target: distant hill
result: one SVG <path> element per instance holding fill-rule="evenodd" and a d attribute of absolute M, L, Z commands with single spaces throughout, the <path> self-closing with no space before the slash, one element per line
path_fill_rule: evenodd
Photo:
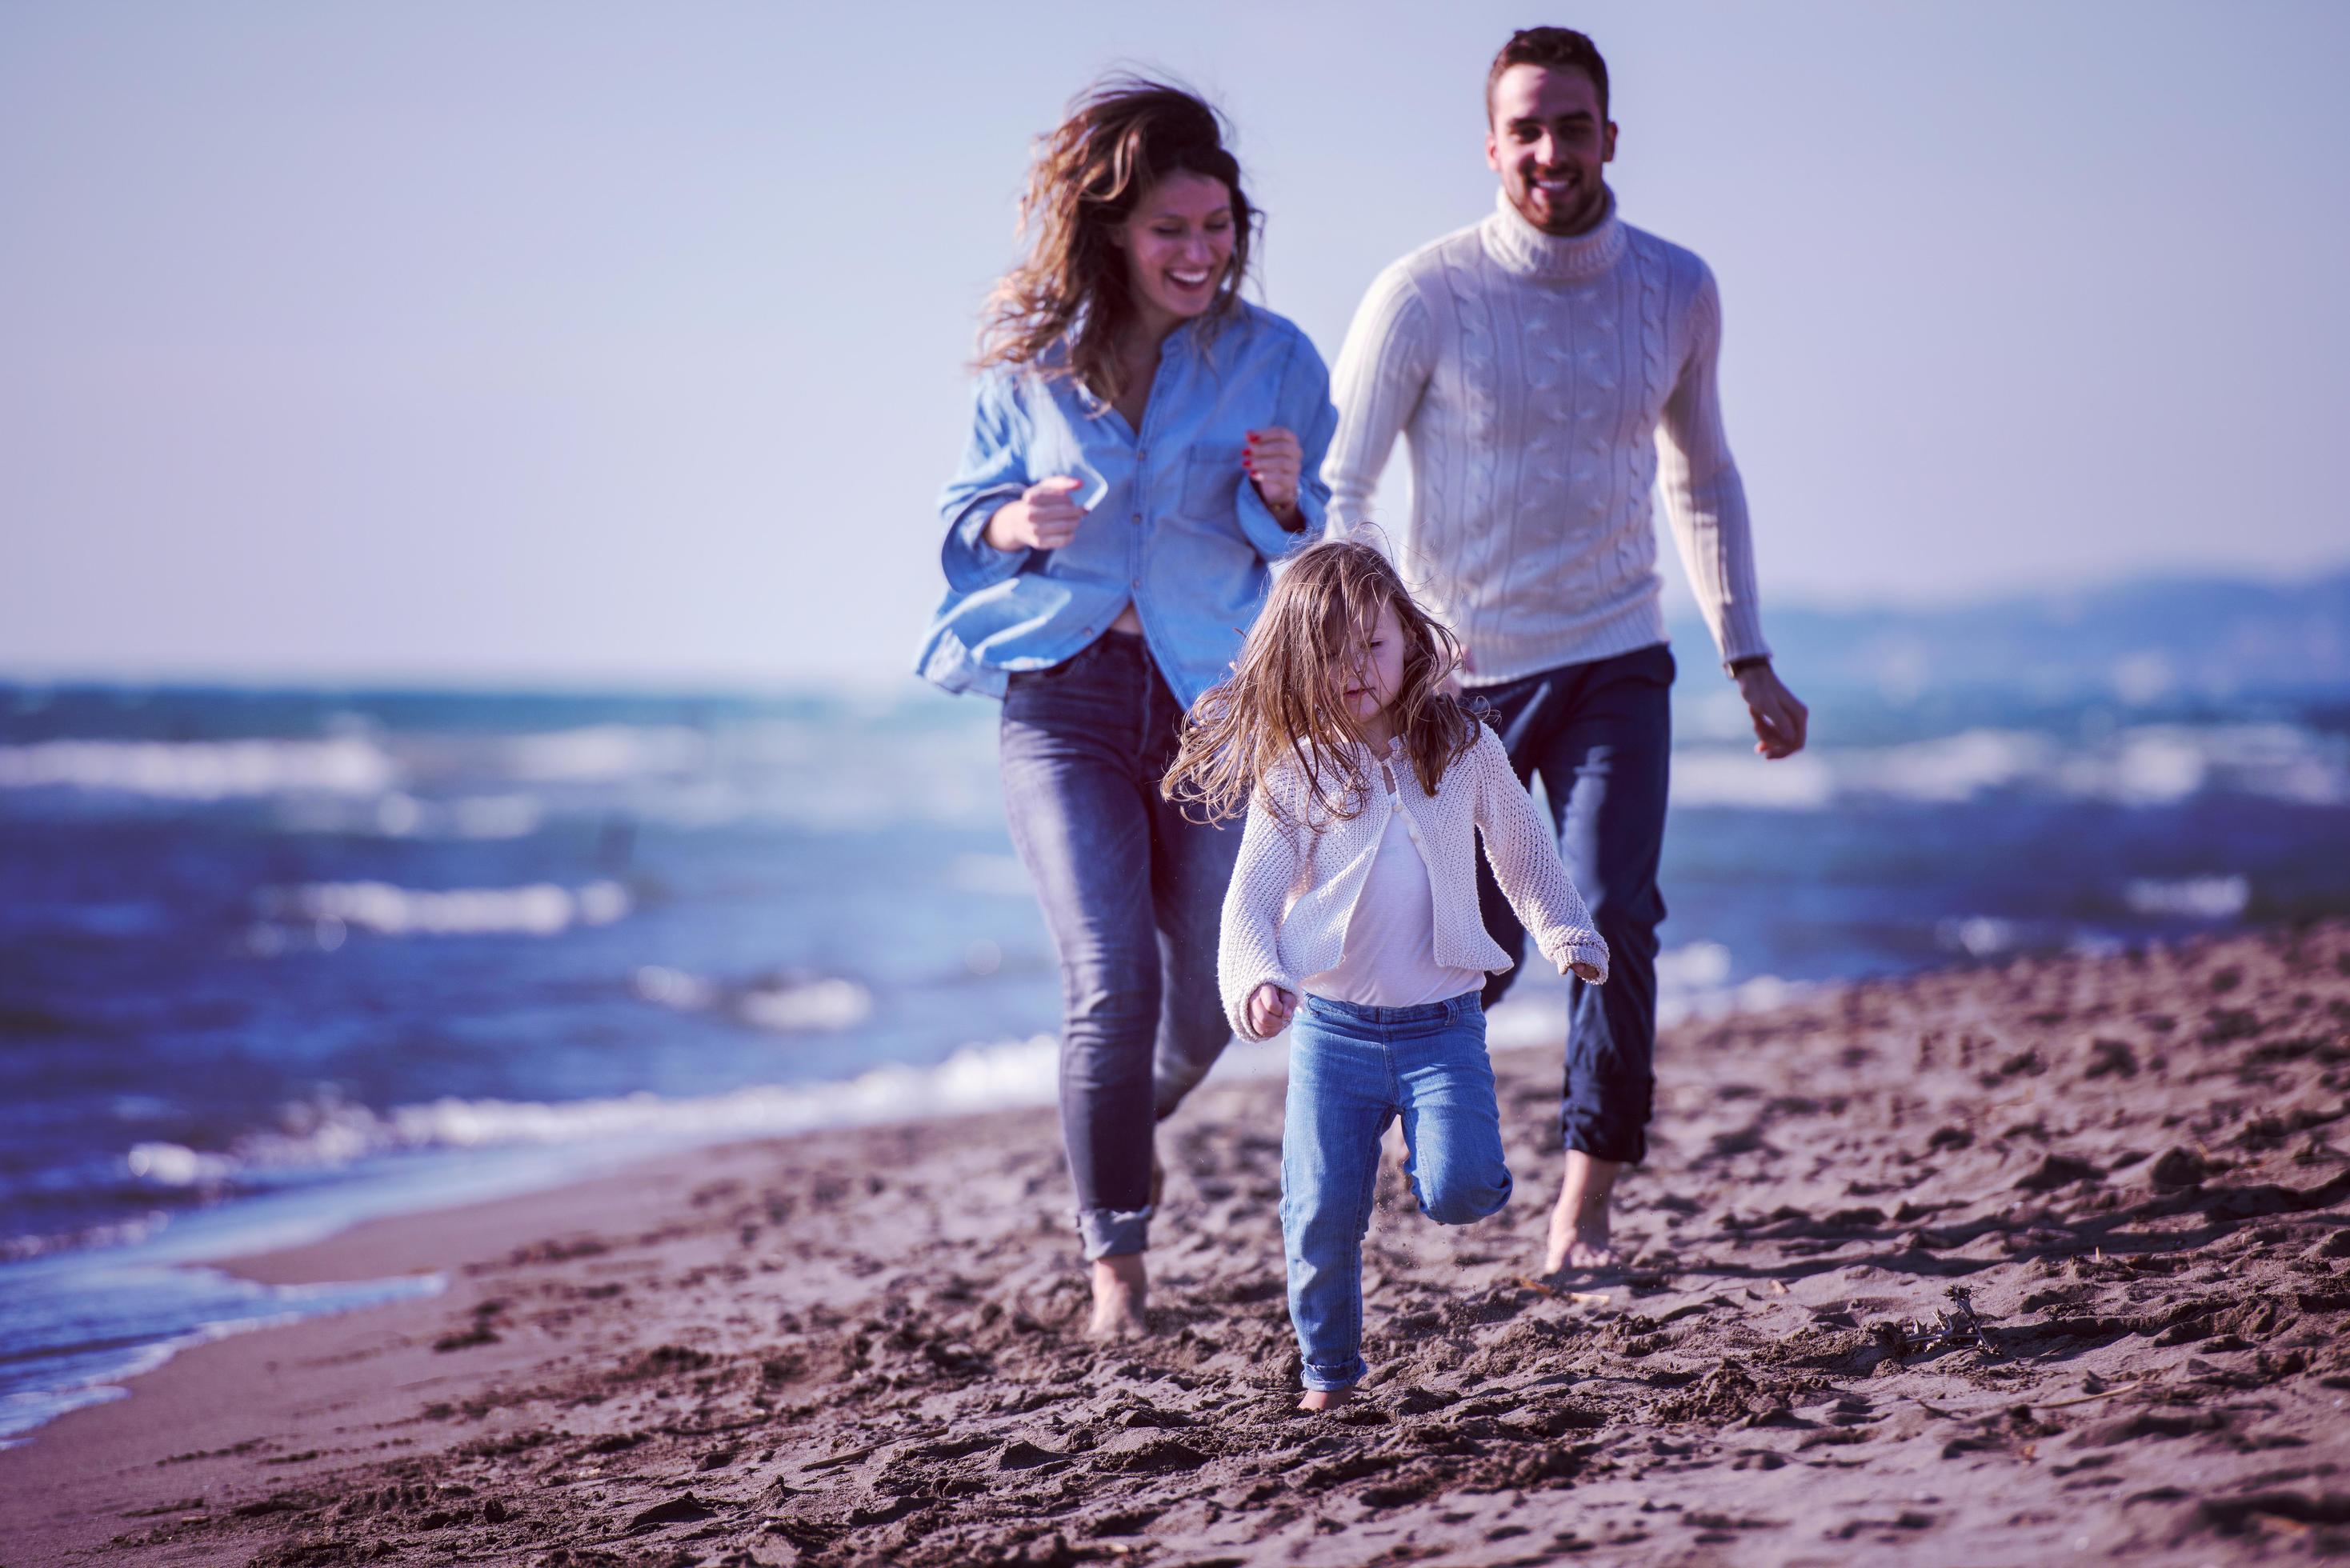
<path fill-rule="evenodd" d="M 1895 701 L 1988 690 L 2053 701 L 2106 695 L 2130 704 L 2158 705 L 2253 694 L 2313 696 L 2350 691 L 2350 569 L 2294 585 L 2205 579 L 2153 579 L 2079 592 L 2014 597 L 1960 606 L 1875 610 L 1766 605 L 1765 626 L 1782 667 L 1799 690 L 1864 689 Z M 1711 646 L 1691 611 L 1671 629 L 1682 648 Z"/>

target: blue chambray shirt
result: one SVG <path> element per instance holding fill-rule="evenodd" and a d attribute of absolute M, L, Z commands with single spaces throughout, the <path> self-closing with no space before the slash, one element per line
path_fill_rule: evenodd
<path fill-rule="evenodd" d="M 1226 674 L 1267 593 L 1269 563 L 1322 535 L 1329 492 L 1319 472 L 1336 425 L 1325 363 L 1306 335 L 1284 318 L 1243 301 L 1219 324 L 1196 319 L 1168 337 L 1139 433 L 1066 377 L 1048 379 L 1033 369 L 990 368 L 978 380 L 971 445 L 939 503 L 946 525 L 941 557 L 949 590 L 926 631 L 916 669 L 945 690 L 1002 695 L 1009 672 L 1049 668 L 1084 649 L 1133 602 L 1155 661 L 1175 696 L 1187 706 Z M 1071 543 L 1056 551 L 997 551 L 981 537 L 993 512 L 1034 483 L 1061 474 L 1083 481 L 1074 498 L 1088 511 Z M 1295 431 L 1302 449 L 1299 532 L 1283 529 L 1242 469 L 1245 432 L 1277 425 Z"/>

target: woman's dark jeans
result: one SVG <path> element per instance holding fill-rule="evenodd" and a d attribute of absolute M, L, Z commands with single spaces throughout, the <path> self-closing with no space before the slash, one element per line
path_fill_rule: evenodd
<path fill-rule="evenodd" d="M 1660 644 L 1617 656 L 1554 669 L 1469 693 L 1484 701 L 1523 783 L 1542 777 L 1565 862 L 1610 951 L 1610 976 L 1604 987 L 1570 978 L 1570 1015 L 1560 1122 L 1564 1146 L 1604 1160 L 1638 1163 L 1645 1156 L 1652 1105 L 1659 928 L 1667 911 L 1657 884 L 1666 815 L 1670 746 L 1669 689 L 1677 670 L 1669 649 Z M 1524 931 L 1482 857 L 1479 861 L 1481 908 L 1486 929 L 1515 961 L 1523 958 Z M 1515 977 L 1515 968 L 1490 976 L 1482 999 L 1490 1011 Z"/>
<path fill-rule="evenodd" d="M 1216 976 L 1221 907 L 1239 849 L 1240 826 L 1199 826 L 1160 794 L 1159 781 L 1173 758 L 1182 711 L 1139 638 L 1112 631 L 1057 667 L 1010 677 L 1001 723 L 1001 771 L 1013 842 L 1036 889 L 1059 958 L 1066 1000 L 1060 1079 L 1062 1127 L 1078 1204 L 1078 1227 L 1087 1259 L 1141 1251 L 1148 1243 L 1154 1127 L 1206 1074 L 1230 1037 Z"/>

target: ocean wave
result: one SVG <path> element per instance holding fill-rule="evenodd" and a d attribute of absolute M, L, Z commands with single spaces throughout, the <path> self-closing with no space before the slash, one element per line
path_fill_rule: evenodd
<path fill-rule="evenodd" d="M 106 1281 L 138 1303 L 132 1307 L 94 1297 L 88 1284 L 68 1279 L 37 1282 L 15 1303 L 8 1324 L 14 1364 L 0 1375 L 0 1449 L 18 1445 L 27 1432 L 72 1410 L 125 1397 L 124 1383 L 155 1369 L 183 1349 L 238 1334 L 361 1308 L 437 1296 L 448 1287 L 445 1274 L 425 1273 L 358 1282 L 276 1285 L 246 1281 L 212 1268 L 172 1269 L 135 1264 Z"/>
<path fill-rule="evenodd" d="M 1672 797 L 1679 806 L 1808 811 L 1873 799 L 1930 805 L 1956 805 L 2003 791 L 2133 807 L 2173 805 L 2202 794 L 2227 793 L 2312 805 L 2350 805 L 2350 737 L 2320 733 L 2290 724 L 2132 725 L 2082 742 L 2033 732 L 1989 728 L 1879 748 L 1814 747 L 1789 759 L 1766 763 L 1748 751 L 1711 745 L 1684 749 L 1673 756 Z"/>
<path fill-rule="evenodd" d="M 1719 942 L 1700 940 L 1662 950 L 1657 959 L 1658 1023 L 1668 1027 L 1783 1005 L 1816 989 L 1811 982 L 1791 981 L 1767 973 L 1733 981 L 1735 967 L 1730 948 Z M 1527 973 L 1488 1017 L 1488 1044 L 1494 1048 L 1557 1047 L 1565 1039 L 1567 985 L 1564 978 L 1540 969 Z"/>
<path fill-rule="evenodd" d="M 313 884 L 265 895 L 264 908 L 276 921 L 299 920 L 328 929 L 322 945 L 336 946 L 340 929 L 358 929 L 386 936 L 557 935 L 576 926 L 608 926 L 628 916 L 634 903 L 628 888 L 617 882 L 603 879 L 572 889 L 549 882 L 506 888 L 411 889 L 374 881 Z"/>
<path fill-rule="evenodd" d="M 648 1093 L 569 1103 L 447 1098 L 381 1111 L 334 1100 L 295 1107 L 292 1127 L 247 1135 L 224 1152 L 203 1154 L 172 1146 L 140 1145 L 125 1158 L 125 1167 L 153 1185 L 169 1185 L 172 1178 L 216 1181 L 243 1169 L 280 1170 L 335 1168 L 379 1155 L 430 1150 L 631 1142 L 703 1142 L 1053 1103 L 1057 1094 L 1059 1044 L 1043 1036 L 968 1046 L 936 1065 L 877 1067 L 852 1079 L 795 1085 L 758 1085 L 714 1096 L 671 1098 Z"/>
<path fill-rule="evenodd" d="M 872 996 L 866 987 L 852 980 L 795 972 L 764 977 L 748 984 L 732 985 L 663 966 L 643 966 L 634 973 L 632 986 L 642 999 L 683 1012 L 723 1012 L 754 1027 L 786 1033 L 844 1030 L 864 1022 L 872 1012 Z"/>
<path fill-rule="evenodd" d="M 26 1261 L 55 1253 L 68 1253 L 132 1246 L 156 1234 L 167 1223 L 167 1212 L 158 1209 L 134 1218 L 53 1233 L 33 1233 L 0 1237 L 0 1263 Z"/>
<path fill-rule="evenodd" d="M 683 726 L 649 726 L 614 723 L 503 737 L 497 744 L 496 772 L 517 782 L 549 784 L 604 783 L 698 774 L 710 766 L 714 743 L 709 732 Z"/>
<path fill-rule="evenodd" d="M 296 833 L 409 839 L 504 840 L 531 836 L 544 825 L 546 805 L 535 795 L 518 791 L 436 800 L 397 790 L 371 798 L 291 797 L 277 807 L 276 820 L 285 830 Z"/>
<path fill-rule="evenodd" d="M 2242 914 L 2251 900 L 2250 880 L 2242 876 L 2216 876 L 2176 879 L 2132 878 L 2124 888 L 2124 902 L 2136 914 L 2157 917 L 2172 917 L 2213 921 L 2231 919 Z"/>
<path fill-rule="evenodd" d="M 391 788 L 398 776 L 397 763 L 380 746 L 361 736 L 309 740 L 261 739 L 172 742 L 59 740 L 0 746 L 0 788 L 74 788 L 192 802 L 280 794 L 374 795 Z"/>

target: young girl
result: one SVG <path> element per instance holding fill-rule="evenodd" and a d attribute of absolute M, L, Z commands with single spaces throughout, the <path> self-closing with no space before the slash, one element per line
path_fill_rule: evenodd
<path fill-rule="evenodd" d="M 1336 1407 L 1362 1377 L 1360 1252 L 1372 1206 L 1382 1135 L 1399 1115 L 1408 1148 L 1405 1170 L 1422 1210 L 1440 1224 L 1470 1223 L 1500 1210 L 1511 1194 L 1479 995 L 1487 973 L 1511 961 L 1481 925 L 1473 859 L 1479 832 L 1498 881 L 1546 959 L 1594 983 L 1605 981 L 1608 953 L 1499 739 L 1443 689 L 1459 645 L 1414 602 L 1388 561 L 1368 544 L 1327 541 L 1300 553 L 1276 583 L 1231 676 L 1197 703 L 1164 789 L 1221 818 L 1247 813 L 1243 846 L 1222 909 L 1218 978 L 1226 1012 L 1243 1039 L 1266 1040 L 1294 1023 L 1283 1154 L 1283 1222 L 1291 1315 L 1301 1346 L 1305 1410 Z"/>

